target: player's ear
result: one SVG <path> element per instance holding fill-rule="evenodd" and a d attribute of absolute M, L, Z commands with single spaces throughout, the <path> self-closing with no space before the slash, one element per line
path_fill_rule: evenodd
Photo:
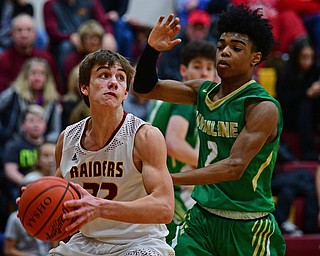
<path fill-rule="evenodd" d="M 260 63 L 262 57 L 262 53 L 260 52 L 255 52 L 253 55 L 253 57 L 251 63 L 254 67 L 255 66 Z"/>
<path fill-rule="evenodd" d="M 186 74 L 187 66 L 183 64 L 181 64 L 179 68 L 180 74 L 183 79 L 186 79 Z"/>
<path fill-rule="evenodd" d="M 86 85 L 82 84 L 80 86 L 80 90 L 81 94 L 82 94 L 86 96 L 88 96 L 88 90 Z"/>
<path fill-rule="evenodd" d="M 128 98 L 129 90 L 126 90 L 124 95 L 123 100 L 124 100 Z M 132 93 L 132 92 L 131 91 L 131 93 Z"/>

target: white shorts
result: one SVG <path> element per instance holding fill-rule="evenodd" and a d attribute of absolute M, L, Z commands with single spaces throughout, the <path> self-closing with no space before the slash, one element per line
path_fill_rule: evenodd
<path fill-rule="evenodd" d="M 54 248 L 49 251 L 49 256 L 94 256 L 98 255 L 103 256 L 166 256 L 174 256 L 175 254 L 174 250 L 166 243 L 164 239 L 150 238 L 140 238 L 132 241 L 132 242 L 124 244 L 110 244 L 103 242 L 98 241 L 92 238 L 85 237 L 80 233 L 75 233 L 67 243 L 60 242 L 58 247 Z"/>

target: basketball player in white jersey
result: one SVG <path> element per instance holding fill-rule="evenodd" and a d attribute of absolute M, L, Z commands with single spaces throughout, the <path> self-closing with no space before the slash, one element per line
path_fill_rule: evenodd
<path fill-rule="evenodd" d="M 70 234 L 76 232 L 67 243 L 60 242 L 58 247 L 51 250 L 49 255 L 79 256 L 102 255 L 122 256 L 137 255 L 174 255 L 173 249 L 165 243 L 165 238 L 168 233 L 165 224 L 172 221 L 174 206 L 173 184 L 166 166 L 166 157 L 167 153 L 164 139 L 159 130 L 131 114 L 123 112 L 122 102 L 128 97 L 129 85 L 134 75 L 134 69 L 126 59 L 117 53 L 106 50 L 100 50 L 90 54 L 82 61 L 79 71 L 79 88 L 84 101 L 90 108 L 92 115 L 68 127 L 61 133 L 56 148 L 56 176 L 60 176 L 71 182 L 81 195 L 81 199 L 67 201 L 65 205 L 69 212 L 64 214 L 64 219 L 77 218 L 67 229 Z"/>

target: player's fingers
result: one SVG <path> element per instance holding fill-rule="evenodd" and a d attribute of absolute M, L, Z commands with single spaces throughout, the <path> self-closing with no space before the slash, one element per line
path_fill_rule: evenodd
<path fill-rule="evenodd" d="M 179 23 L 180 23 L 180 20 L 177 16 L 171 24 L 170 27 L 172 29 L 176 29 L 179 25 L 180 29 L 181 27 Z"/>
<path fill-rule="evenodd" d="M 75 232 L 81 228 L 84 225 L 94 219 L 94 215 L 93 212 L 89 211 L 80 211 L 78 210 L 73 212 L 64 214 L 63 218 L 64 217 L 71 219 L 74 218 L 75 220 L 66 227 L 66 231 L 69 232 Z M 70 216 L 75 216 L 76 213 L 77 217 L 72 217 Z"/>
<path fill-rule="evenodd" d="M 83 206 L 83 204 L 81 200 L 82 199 L 70 199 L 72 200 L 68 200 L 64 202 L 63 206 L 66 208 L 78 208 L 82 206 Z"/>
<path fill-rule="evenodd" d="M 178 44 L 181 43 L 182 40 L 179 38 L 176 39 L 172 41 L 170 47 L 171 45 L 171 49 L 172 48 Z"/>
<path fill-rule="evenodd" d="M 166 16 L 162 15 L 159 17 L 157 24 L 158 23 L 159 26 L 161 24 L 165 17 Z"/>
<path fill-rule="evenodd" d="M 76 232 L 85 224 L 84 219 L 85 218 L 79 218 L 74 221 L 75 222 L 70 223 L 70 225 L 66 226 L 65 230 L 66 232 L 72 234 L 70 233 L 74 233 Z"/>
<path fill-rule="evenodd" d="M 86 194 L 87 195 L 91 194 L 80 185 L 76 183 L 70 182 L 70 184 L 75 190 L 78 193 L 79 197 L 79 198 L 83 198 Z"/>
<path fill-rule="evenodd" d="M 78 184 L 73 182 L 69 182 L 71 187 L 72 187 L 79 193 L 80 193 L 82 189 L 81 190 L 82 187 Z"/>
<path fill-rule="evenodd" d="M 22 186 L 21 189 L 21 196 L 26 189 L 26 186 Z M 19 205 L 21 197 L 17 197 L 16 200 L 16 204 Z"/>
<path fill-rule="evenodd" d="M 181 26 L 182 25 L 178 24 L 174 26 L 173 29 L 175 33 L 177 33 L 181 30 Z"/>
<path fill-rule="evenodd" d="M 20 201 L 21 198 L 19 197 L 17 198 L 16 199 L 16 204 L 19 205 Z"/>
<path fill-rule="evenodd" d="M 165 25 L 168 25 L 166 26 L 170 25 L 170 24 L 174 18 L 174 14 L 172 12 L 168 17 L 165 23 Z"/>

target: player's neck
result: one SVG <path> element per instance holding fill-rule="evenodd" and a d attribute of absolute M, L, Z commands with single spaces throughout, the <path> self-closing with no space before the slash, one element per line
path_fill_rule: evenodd
<path fill-rule="evenodd" d="M 97 119 L 99 118 L 93 116 L 88 122 L 83 142 L 85 147 L 90 150 L 98 150 L 104 147 L 112 138 L 122 122 L 124 117 L 124 113 L 122 110 L 122 114 L 116 117 L 114 114 L 108 118 L 106 117 Z M 108 114 L 105 115 L 108 116 Z"/>

